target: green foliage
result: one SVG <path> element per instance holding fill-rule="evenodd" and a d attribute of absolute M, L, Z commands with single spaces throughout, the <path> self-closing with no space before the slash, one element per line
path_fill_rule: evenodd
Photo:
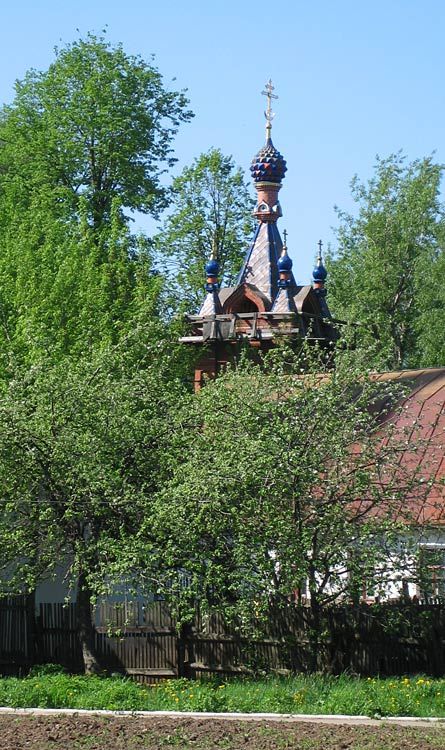
<path fill-rule="evenodd" d="M 145 240 L 133 238 L 117 215 L 119 203 L 117 197 L 113 205 L 111 225 L 101 232 L 99 244 L 93 241 L 92 230 L 83 219 L 84 202 L 80 201 L 80 222 L 53 223 L 51 215 L 29 211 L 18 218 L 19 228 L 18 234 L 12 237 L 14 221 L 5 235 L 6 253 L 0 257 L 0 272 L 3 278 L 3 314 L 0 325 L 0 349 L 4 374 L 11 355 L 26 363 L 31 364 L 49 356 L 55 363 L 67 355 L 88 356 L 93 348 L 115 343 L 131 329 L 139 314 L 156 316 L 161 287 L 160 279 L 151 273 L 151 260 Z"/>
<path fill-rule="evenodd" d="M 445 322 L 442 285 L 440 281 L 443 264 L 444 208 L 440 200 L 440 184 L 443 168 L 429 157 L 407 164 L 404 156 L 399 153 L 384 159 L 377 159 L 374 176 L 365 184 L 355 177 L 351 183 L 352 195 L 358 209 L 356 216 L 339 210 L 338 250 L 334 256 L 328 259 L 330 307 L 337 317 L 361 323 L 359 342 L 366 346 L 374 344 L 373 365 L 381 369 L 443 364 Z"/>
<path fill-rule="evenodd" d="M 51 191 L 54 198 L 75 212 L 79 195 L 86 195 L 89 221 L 98 229 L 111 214 L 112 199 L 118 192 L 124 208 L 157 214 L 166 205 L 165 192 L 159 183 L 160 167 L 172 164 L 171 142 L 180 122 L 190 119 L 191 113 L 186 109 L 187 101 L 183 93 L 165 90 L 159 70 L 138 56 L 127 55 L 121 45 L 113 46 L 103 38 L 88 34 L 85 39 L 80 39 L 56 51 L 56 59 L 46 72 L 29 71 L 23 81 L 17 81 L 15 102 L 3 108 L 1 133 L 3 148 L 2 165 L 6 178 L 14 182 L 18 197 L 28 201 L 43 188 Z"/>
<path fill-rule="evenodd" d="M 366 377 L 356 355 L 338 354 L 334 370 L 309 346 L 297 353 L 278 347 L 259 366 L 245 361 L 207 384 L 196 397 L 177 410 L 171 450 L 174 467 L 171 479 L 157 495 L 154 515 L 147 515 L 135 543 L 145 544 L 145 534 L 155 532 L 161 541 L 158 568 L 166 571 L 164 580 L 159 577 L 159 589 L 186 613 L 188 605 L 198 603 L 203 611 L 210 607 L 222 608 L 228 617 L 233 612 L 247 623 L 267 611 L 270 604 L 287 607 L 290 592 L 309 595 L 315 610 L 341 597 L 357 598 L 364 582 L 383 588 L 401 528 L 410 514 L 401 518 L 401 501 L 416 483 L 416 476 L 403 470 L 398 461 L 400 447 L 405 445 L 406 434 L 389 434 L 387 442 L 376 429 L 385 413 L 382 403 L 394 404 L 401 394 L 396 385 L 377 383 Z M 188 586 L 172 583 L 171 570 L 186 570 Z M 369 403 L 381 406 L 370 411 Z"/>
<path fill-rule="evenodd" d="M 342 714 L 374 716 L 445 716 L 445 680 L 429 678 L 424 676 L 380 679 L 376 678 L 360 679 L 345 675 L 337 677 L 307 676 L 300 675 L 289 678 L 270 678 L 256 681 L 245 679 L 218 681 L 193 682 L 182 679 L 165 681 L 155 686 L 142 686 L 127 679 L 118 677 L 110 678 L 69 676 L 65 674 L 46 674 L 42 672 L 23 679 L 11 678 L 0 679 L 0 702 L 1 706 L 123 710 L 166 710 L 232 712 L 261 712 L 302 714 Z"/>
<path fill-rule="evenodd" d="M 0 700 L 3 705 L 9 705 L 13 707 L 72 708 L 98 709 L 105 708 L 112 710 L 139 710 L 144 703 L 144 691 L 136 684 L 127 679 L 105 679 L 91 676 L 87 678 L 78 676 L 70 676 L 61 672 L 57 674 L 36 674 L 20 680 L 12 678 L 0 680 Z"/>
<path fill-rule="evenodd" d="M 444 226 L 440 227 L 440 247 L 425 256 L 419 264 L 419 268 L 423 281 L 418 290 L 419 314 L 416 324 L 416 330 L 418 339 L 417 354 L 414 364 L 430 366 L 443 366 L 445 359 L 445 288 L 443 282 L 445 271 L 445 241 Z"/>
<path fill-rule="evenodd" d="M 89 599 L 112 584 L 112 567 L 128 535 L 134 534 L 166 469 L 168 417 L 174 399 L 182 394 L 185 354 L 178 354 L 174 324 L 168 333 L 160 320 L 161 277 L 153 269 L 151 245 L 147 238 L 130 233 L 130 213 L 137 211 L 157 216 L 168 203 L 168 195 L 159 178 L 174 161 L 171 145 L 178 126 L 192 117 L 184 93 L 166 89 L 159 71 L 140 57 L 127 55 L 121 45 L 112 46 L 106 39 L 90 34 L 56 51 L 55 59 L 46 72 L 29 71 L 16 85 L 15 101 L 0 110 L 0 375 L 1 403 L 0 474 L 4 481 L 0 492 L 1 586 L 4 591 L 28 591 L 60 564 L 68 565 L 68 583 L 77 585 L 79 635 L 85 662 L 94 667 Z"/>
<path fill-rule="evenodd" d="M 197 157 L 191 166 L 185 168 L 179 176 L 174 179 L 171 191 L 173 210 L 164 223 L 161 231 L 154 240 L 163 272 L 168 271 L 173 290 L 171 304 L 174 309 L 180 308 L 188 312 L 197 311 L 205 295 L 205 265 L 210 256 L 213 244 L 215 243 L 221 272 L 220 279 L 224 286 L 231 286 L 238 272 L 253 228 L 252 212 L 254 203 L 240 169 L 236 167 L 232 157 L 225 156 L 216 148 Z"/>
<path fill-rule="evenodd" d="M 0 521 L 2 585 L 4 591 L 31 590 L 43 574 L 48 574 L 63 560 L 69 565 L 68 578 L 73 582 L 82 573 L 91 594 L 103 593 L 112 582 L 112 565 L 130 536 L 135 534 L 154 494 L 168 475 L 168 444 L 171 421 L 169 415 L 185 391 L 181 376 L 181 356 L 174 340 L 165 337 L 156 325 L 139 324 L 117 347 L 102 351 L 90 360 L 64 360 L 59 364 L 42 363 L 25 372 L 17 372 L 4 387 L 0 407 L 0 444 L 1 508 Z"/>
<path fill-rule="evenodd" d="M 154 274 L 149 241 L 131 234 L 129 211 L 148 212 L 156 216 L 168 203 L 168 195 L 160 183 L 160 175 L 173 161 L 171 143 L 179 124 L 191 118 L 184 93 L 167 90 L 157 69 L 139 57 L 127 55 L 120 45 L 113 47 L 104 38 L 90 35 L 56 51 L 56 58 L 46 72 L 28 71 L 23 81 L 17 82 L 15 100 L 0 112 L 0 236 L 2 251 L 0 258 L 0 355 L 4 373 L 9 354 L 30 364 L 49 354 L 56 362 L 68 354 L 80 356 L 95 347 L 114 343 L 127 333 L 141 309 L 156 316 L 161 285 L 159 277 Z"/>
<path fill-rule="evenodd" d="M 46 663 L 42 664 L 37 664 L 32 667 L 29 672 L 29 677 L 40 677 L 44 676 L 53 675 L 66 674 L 67 671 L 62 665 L 54 663 Z"/>

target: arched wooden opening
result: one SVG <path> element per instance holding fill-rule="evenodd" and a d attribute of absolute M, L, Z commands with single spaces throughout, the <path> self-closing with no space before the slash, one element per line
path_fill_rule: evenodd
<path fill-rule="evenodd" d="M 228 297 L 224 304 L 223 309 L 223 313 L 259 313 L 264 312 L 270 308 L 270 302 L 261 292 L 251 285 L 244 283 L 235 289 L 233 293 Z"/>

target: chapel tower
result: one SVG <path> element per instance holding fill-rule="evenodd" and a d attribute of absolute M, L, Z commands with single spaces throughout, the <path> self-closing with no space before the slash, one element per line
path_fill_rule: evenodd
<path fill-rule="evenodd" d="M 234 287 L 220 288 L 218 280 L 219 266 L 215 246 L 205 267 L 206 279 L 206 297 L 197 315 L 188 315 L 187 319 L 191 326 L 191 335 L 181 338 L 182 342 L 203 347 L 203 354 L 195 370 L 195 387 L 199 390 L 205 377 L 214 377 L 223 366 L 236 359 L 242 343 L 246 343 L 256 351 L 266 351 L 274 345 L 278 337 L 285 335 L 297 342 L 304 338 L 327 346 L 339 337 L 327 305 L 325 284 L 327 273 L 322 260 L 320 240 L 317 266 L 313 273 L 314 285 L 299 286 L 296 282 L 292 271 L 293 263 L 288 253 L 286 231 L 282 242 L 277 224 L 282 212 L 278 197 L 287 168 L 285 159 L 273 144 L 271 136 L 273 114 L 271 104 L 276 97 L 271 79 L 262 93 L 267 97 L 266 122 L 266 142 L 253 159 L 250 169 L 257 196 L 257 202 L 253 213 L 257 220 L 257 226 Z"/>

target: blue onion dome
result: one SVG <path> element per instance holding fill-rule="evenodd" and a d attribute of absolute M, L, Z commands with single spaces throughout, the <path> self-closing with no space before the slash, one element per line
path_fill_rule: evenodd
<path fill-rule="evenodd" d="M 205 271 L 207 276 L 212 277 L 217 277 L 219 273 L 219 264 L 216 258 L 211 258 L 207 263 L 205 267 Z"/>
<path fill-rule="evenodd" d="M 286 162 L 280 152 L 274 146 L 271 139 L 269 137 L 265 145 L 252 160 L 250 169 L 254 182 L 260 182 L 265 181 L 279 184 L 283 178 L 287 169 Z"/>
<path fill-rule="evenodd" d="M 313 273 L 313 278 L 314 282 L 323 283 L 326 279 L 328 274 L 326 269 L 323 264 L 321 260 L 320 259 L 316 267 L 314 268 Z"/>
<path fill-rule="evenodd" d="M 293 264 L 292 260 L 288 255 L 286 246 L 283 246 L 282 254 L 278 260 L 278 272 L 291 272 Z"/>

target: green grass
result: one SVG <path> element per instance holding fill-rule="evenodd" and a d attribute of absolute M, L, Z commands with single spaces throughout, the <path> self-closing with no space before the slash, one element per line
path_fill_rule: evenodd
<path fill-rule="evenodd" d="M 15 707 L 37 707 L 130 710 L 158 710 L 256 712 L 351 714 L 373 716 L 432 716 L 445 717 L 445 679 L 434 679 L 423 676 L 377 679 L 356 678 L 345 675 L 330 677 L 315 675 L 255 680 L 242 679 L 222 681 L 190 681 L 183 679 L 165 681 L 153 686 L 141 685 L 121 677 L 92 677 L 74 676 L 44 668 L 40 672 L 36 669 L 28 678 L 0 678 L 0 705 Z"/>

